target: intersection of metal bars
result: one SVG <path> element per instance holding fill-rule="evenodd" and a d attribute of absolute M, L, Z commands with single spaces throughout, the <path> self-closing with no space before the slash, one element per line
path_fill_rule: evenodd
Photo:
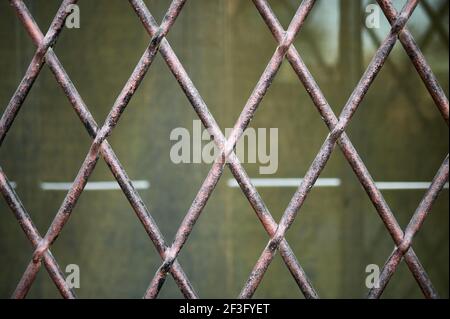
<path fill-rule="evenodd" d="M 266 0 L 252 0 L 278 44 L 274 53 L 242 111 L 228 139 L 223 134 L 214 118 L 165 37 L 181 11 L 186 0 L 173 0 L 159 26 L 142 0 L 128 0 L 151 38 L 139 62 L 115 102 L 103 125 L 98 126 L 52 48 L 55 44 L 69 11 L 68 7 L 78 0 L 64 0 L 61 5 L 46 35 L 42 33 L 22 0 L 9 0 L 12 6 L 37 48 L 27 71 L 0 119 L 0 147 L 20 108 L 44 64 L 48 65 L 92 139 L 91 146 L 73 184 L 44 237 L 41 236 L 0 166 L 0 190 L 34 248 L 33 256 L 14 293 L 13 298 L 25 298 L 43 262 L 49 274 L 64 298 L 75 298 L 75 292 L 70 289 L 58 264 L 50 251 L 50 247 L 68 220 L 100 156 L 104 159 L 163 260 L 143 297 L 156 298 L 169 272 L 186 298 L 199 298 L 177 259 L 227 164 L 270 238 L 240 294 L 240 298 L 251 298 L 278 250 L 280 255 L 306 298 L 319 298 L 316 292 L 285 238 L 285 234 L 293 222 L 309 192 L 325 166 L 337 143 L 369 197 L 395 243 L 395 248 L 382 270 L 378 288 L 370 289 L 368 298 L 379 298 L 403 258 L 426 298 L 439 298 L 436 290 L 411 246 L 414 236 L 420 228 L 440 192 L 448 180 L 449 160 L 447 156 L 405 230 L 402 230 L 367 169 L 345 132 L 350 121 L 398 39 L 413 63 L 447 124 L 449 123 L 449 106 L 448 99 L 406 26 L 408 20 L 418 4 L 419 0 L 409 0 L 399 14 L 389 0 L 377 0 L 380 6 L 391 25 L 391 30 L 377 51 L 340 115 L 336 116 L 293 44 L 294 40 L 317 0 L 302 0 L 287 30 L 283 28 Z M 163 236 L 107 140 L 120 117 L 148 70 L 159 51 L 220 151 L 177 232 L 172 245 L 167 245 Z M 250 122 L 285 58 L 288 60 L 314 103 L 330 132 L 286 209 L 280 222 L 276 223 L 234 152 L 235 146 Z"/>

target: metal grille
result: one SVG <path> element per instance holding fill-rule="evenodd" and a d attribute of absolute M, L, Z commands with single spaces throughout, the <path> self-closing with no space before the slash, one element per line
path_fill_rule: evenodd
<path fill-rule="evenodd" d="M 379 288 L 370 289 L 368 298 L 379 298 L 403 258 L 426 298 L 437 298 L 438 294 L 412 247 L 413 238 L 422 225 L 438 195 L 448 180 L 449 160 L 447 155 L 405 230 L 401 229 L 397 221 L 345 131 L 351 119 L 389 55 L 397 40 L 401 43 L 427 88 L 447 124 L 449 123 L 449 106 L 448 99 L 406 25 L 420 0 L 409 0 L 398 13 L 390 0 L 377 0 L 391 26 L 391 30 L 382 42 L 338 118 L 337 117 L 293 44 L 294 39 L 304 24 L 316 1 L 312 0 L 302 0 L 287 30 L 283 28 L 266 0 L 253 0 L 255 6 L 278 43 L 277 47 L 235 124 L 230 137 L 226 139 L 214 118 L 165 37 L 181 12 L 186 0 L 173 0 L 164 17 L 162 23 L 158 25 L 142 0 L 128 0 L 151 38 L 148 46 L 114 104 L 103 125 L 99 127 L 70 79 L 52 48 L 57 40 L 69 11 L 68 7 L 78 0 L 63 0 L 45 37 L 22 0 L 9 0 L 36 47 L 36 51 L 23 78 L 0 119 L 0 146 L 44 64 L 48 65 L 93 141 L 77 176 L 60 207 L 45 236 L 41 236 L 2 169 L 0 167 L 0 190 L 34 248 L 34 253 L 13 295 L 14 298 L 25 298 L 42 263 L 64 298 L 76 298 L 75 293 L 67 284 L 63 274 L 50 248 L 68 220 L 100 156 L 104 159 L 163 260 L 145 292 L 144 298 L 156 298 L 168 274 L 172 275 L 185 298 L 199 298 L 177 258 L 227 165 L 270 238 L 254 267 L 240 294 L 239 298 L 251 298 L 275 255 L 278 251 L 306 299 L 319 297 L 286 240 L 285 236 L 337 144 L 342 151 L 390 234 L 395 244 L 395 249 L 388 258 L 381 273 Z M 123 112 L 145 76 L 158 52 L 160 53 L 220 151 L 179 228 L 172 244 L 168 245 L 159 229 L 107 140 Z M 274 220 L 261 197 L 234 152 L 234 148 L 254 115 L 285 58 L 289 61 L 330 131 L 278 224 Z"/>

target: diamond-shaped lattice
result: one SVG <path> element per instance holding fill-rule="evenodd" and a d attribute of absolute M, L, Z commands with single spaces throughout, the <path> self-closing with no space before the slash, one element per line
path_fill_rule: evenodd
<path fill-rule="evenodd" d="M 396 247 L 388 259 L 382 271 L 378 288 L 371 289 L 368 296 L 379 298 L 403 257 L 426 297 L 434 299 L 438 296 L 428 276 L 411 246 L 413 238 L 421 226 L 437 196 L 448 180 L 448 154 L 406 229 L 402 230 L 347 135 L 345 130 L 369 88 L 386 61 L 395 43 L 399 39 L 448 125 L 449 115 L 448 99 L 436 79 L 431 69 L 407 28 L 406 24 L 420 0 L 409 0 L 399 14 L 389 0 L 377 0 L 392 26 L 390 32 L 380 46 L 338 118 L 336 116 L 293 44 L 295 38 L 315 4 L 316 0 L 302 0 L 287 30 L 284 30 L 266 0 L 252 0 L 279 45 L 274 53 L 242 111 L 228 139 L 224 135 L 165 37 L 181 12 L 186 0 L 173 0 L 161 24 L 157 23 L 142 0 L 128 0 L 151 38 L 148 46 L 110 111 L 103 125 L 99 127 L 52 49 L 61 31 L 69 11 L 68 7 L 78 0 L 64 0 L 61 5 L 46 35 L 42 33 L 22 0 L 10 0 L 11 4 L 37 48 L 27 71 L 0 120 L 0 146 L 42 67 L 45 62 L 54 74 L 57 81 L 68 98 L 93 141 L 74 182 L 44 237 L 40 235 L 2 169 L 0 167 L 0 190 L 35 250 L 32 258 L 12 297 L 24 298 L 31 287 L 42 262 L 64 298 L 74 298 L 75 294 L 68 286 L 58 264 L 49 249 L 69 218 L 100 156 L 105 160 L 162 258 L 163 262 L 156 272 L 145 294 L 147 298 L 156 298 L 169 272 L 186 298 L 198 297 L 177 259 L 195 224 L 227 165 L 231 171 L 271 239 L 260 256 L 239 297 L 251 298 L 278 250 L 283 260 L 306 298 L 319 298 L 317 294 L 286 240 L 285 235 L 303 204 L 310 190 L 324 168 L 334 148 L 337 143 L 368 195 L 391 235 Z M 220 152 L 203 183 L 177 232 L 171 246 L 167 245 L 157 226 L 106 139 L 111 133 L 123 112 L 148 70 L 158 50 L 188 98 L 197 114 L 219 148 Z M 301 184 L 295 193 L 277 225 L 234 152 L 234 147 L 250 122 L 285 58 L 289 61 L 318 110 L 330 131 Z"/>

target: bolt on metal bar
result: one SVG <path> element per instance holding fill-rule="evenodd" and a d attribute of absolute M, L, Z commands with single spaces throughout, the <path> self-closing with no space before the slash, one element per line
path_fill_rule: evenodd
<path fill-rule="evenodd" d="M 385 264 L 379 278 L 378 283 L 379 283 L 378 287 L 372 288 L 369 293 L 369 298 L 379 298 L 384 290 L 390 279 L 396 270 L 403 256 L 411 247 L 413 238 L 419 230 L 430 211 L 439 194 L 448 180 L 449 172 L 449 156 L 447 156 L 428 190 L 423 198 L 406 228 L 404 238 L 401 244 L 396 247 Z"/>
<path fill-rule="evenodd" d="M 122 113 L 144 77 L 155 57 L 161 40 L 167 34 L 181 10 L 186 0 L 173 0 L 156 35 L 152 39 L 149 45 L 116 101 L 101 129 L 99 130 L 79 171 L 71 189 L 69 191 L 43 240 L 39 244 L 13 296 L 20 295 L 29 289 L 40 267 L 40 261 L 43 255 L 59 234 L 70 216 L 73 209 L 90 175 L 93 171 L 98 160 L 100 147 L 103 141 L 109 136 L 116 125 Z"/>
<path fill-rule="evenodd" d="M 403 232 L 392 212 L 370 174 L 355 148 L 352 144 L 345 131 L 337 141 L 345 157 L 365 190 L 396 244 L 400 244 L 403 238 Z M 305 88 L 329 129 L 332 130 L 338 121 L 331 107 L 300 56 L 294 45 L 292 45 L 287 54 L 287 58 Z M 437 298 L 437 294 L 426 272 L 420 263 L 412 248 L 408 252 L 405 257 L 407 264 L 426 297 L 431 298 Z M 281 25 L 266 0 L 253 0 L 255 5 L 277 41 L 281 41 L 284 31 Z"/>
<path fill-rule="evenodd" d="M 133 185 L 107 140 L 102 143 L 100 150 L 101 154 L 123 191 L 160 255 L 164 259 L 167 246 L 161 233 L 139 194 Z M 46 62 L 71 103 L 74 109 L 91 137 L 95 138 L 98 130 L 98 126 L 81 97 L 62 66 L 53 50 L 50 48 L 46 56 Z M 43 36 L 39 28 L 26 7 L 22 1 L 15 1 L 14 8 L 20 19 L 25 25 L 32 26 L 34 29 L 26 29 L 36 46 L 42 41 Z M 182 268 L 178 261 L 175 261 L 174 266 L 171 270 L 171 274 L 185 297 L 190 299 L 198 297 Z"/>
<path fill-rule="evenodd" d="M 205 103 L 170 46 L 166 39 L 161 42 L 160 52 L 172 72 L 205 126 L 216 143 L 219 149 L 226 143 L 226 139 L 209 111 Z M 227 163 L 236 179 L 239 183 L 245 195 L 251 204 L 262 224 L 270 236 L 275 232 L 277 225 L 271 215 L 259 194 L 249 178 L 234 152 L 233 151 L 230 155 Z M 288 244 L 284 239 L 280 246 L 280 253 L 283 259 L 297 283 L 306 298 L 318 298 L 317 294 Z M 155 20 L 141 0 L 129 0 L 150 36 L 156 31 L 157 25 Z"/>
<path fill-rule="evenodd" d="M 18 221 L 23 231 L 31 243 L 34 249 L 37 247 L 42 238 L 23 205 L 18 196 L 15 192 L 1 167 L 0 168 L 0 190 L 8 205 Z M 63 273 L 61 270 L 59 265 L 49 250 L 44 254 L 43 261 L 45 266 L 49 274 L 62 296 L 67 299 L 74 299 L 76 296 L 74 291 L 68 286 Z"/>
<path fill-rule="evenodd" d="M 223 173 L 224 166 L 229 155 L 233 150 L 238 140 L 241 136 L 252 118 L 279 68 L 287 51 L 312 8 L 316 0 L 304 0 L 300 5 L 289 26 L 282 43 L 277 48 L 248 100 L 235 125 L 226 144 L 222 148 L 206 178 L 195 198 L 190 208 L 177 232 L 175 239 L 171 247 L 171 258 L 167 258 L 157 271 L 145 295 L 149 298 L 156 297 L 165 279 L 168 270 L 186 241 L 214 189 Z"/>
<path fill-rule="evenodd" d="M 241 298 L 249 298 L 253 295 L 269 265 L 273 259 L 277 249 L 288 228 L 291 226 L 299 210 L 303 204 L 310 190 L 328 161 L 330 157 L 338 138 L 344 131 L 376 76 L 380 70 L 391 51 L 396 41 L 398 34 L 408 20 L 418 3 L 418 0 L 409 0 L 405 5 L 382 45 L 377 51 L 363 76 L 342 111 L 338 122 L 328 136 L 305 176 L 301 184 L 291 200 L 281 219 L 275 235 L 269 241 L 257 262 L 250 275 L 239 296 Z"/>

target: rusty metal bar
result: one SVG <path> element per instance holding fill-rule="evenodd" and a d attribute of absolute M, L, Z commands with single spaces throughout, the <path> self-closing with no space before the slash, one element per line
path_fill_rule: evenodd
<path fill-rule="evenodd" d="M 46 35 L 41 43 L 38 47 L 26 72 L 16 91 L 7 106 L 0 120 L 0 147 L 23 102 L 28 94 L 42 67 L 44 61 L 44 57 L 49 48 L 55 44 L 62 29 L 66 18 L 69 13 L 68 6 L 75 4 L 78 0 L 64 0 L 61 4 L 52 22 Z M 46 254 L 44 260 L 47 268 L 51 276 L 61 293 L 69 298 L 74 297 L 74 295 L 66 285 L 58 266 L 50 254 Z M 16 213 L 23 209 L 21 213 L 25 212 L 16 194 L 12 192 L 10 186 L 7 181 L 5 175 L 4 186 L 2 190 L 4 197 L 12 201 L 9 203 L 16 203 L 14 211 Z M 23 221 L 29 221 L 28 213 L 24 215 L 15 215 L 24 218 Z M 35 228 L 32 224 L 23 229 L 29 230 Z M 27 223 L 24 223 L 23 226 L 24 228 Z"/>
<path fill-rule="evenodd" d="M 194 108 L 200 118 L 219 148 L 227 142 L 225 138 L 189 76 L 171 48 L 167 40 L 165 38 L 161 43 L 160 52 L 164 59 Z M 243 191 L 269 235 L 272 236 L 276 229 L 277 225 L 256 189 L 249 178 L 234 152 L 232 152 L 227 163 L 234 176 L 239 183 Z M 280 245 L 280 254 L 300 288 L 306 298 L 319 298 L 307 276 L 295 256 L 285 239 Z M 156 21 L 150 13 L 142 0 L 129 0 L 132 6 L 139 17 L 150 36 L 156 32 L 157 26 Z"/>
<path fill-rule="evenodd" d="M 159 254 L 164 260 L 167 246 L 161 233 L 156 223 L 152 217 L 139 194 L 136 190 L 117 157 L 107 140 L 101 144 L 100 152 L 105 161 L 116 179 L 141 222 Z M 95 138 L 98 130 L 98 126 L 77 90 L 71 81 L 56 55 L 50 47 L 46 55 L 45 60 L 73 107 L 91 137 Z M 22 22 L 26 25 L 31 25 L 33 29 L 26 29 L 28 32 L 33 42 L 37 45 L 42 41 L 43 36 L 40 30 L 23 1 L 15 1 L 14 9 Z M 185 297 L 190 299 L 198 297 L 182 268 L 178 261 L 175 261 L 174 266 L 171 270 L 171 274 Z"/>
<path fill-rule="evenodd" d="M 419 116 L 421 121 L 426 122 L 427 118 L 423 114 L 417 102 L 417 97 L 415 93 L 416 88 L 412 84 L 409 78 L 410 76 L 408 72 L 409 70 L 409 65 L 405 65 L 400 68 L 392 61 L 388 59 L 386 62 L 386 67 L 387 71 L 391 74 L 392 79 L 396 81 L 395 85 L 390 87 L 388 93 L 383 94 L 383 102 L 379 101 L 378 104 L 384 104 L 394 100 L 397 96 L 401 95 L 408 99 L 408 104 L 414 108 L 415 113 Z M 377 33 L 371 28 L 366 28 L 365 30 L 370 38 L 372 42 L 375 47 L 379 47 L 381 45 L 381 41 L 378 37 Z"/>
<path fill-rule="evenodd" d="M 376 76 L 388 57 L 398 37 L 448 125 L 448 99 L 410 33 L 405 26 L 417 5 L 419 0 L 409 0 L 398 15 L 390 0 L 377 0 L 392 26 L 390 33 L 381 45 L 359 83 L 350 97 L 338 119 L 292 43 L 314 4 L 316 0 L 304 0 L 299 7 L 286 32 L 265 0 L 252 0 L 279 44 L 239 117 L 227 141 L 191 80 L 165 38 L 187 0 L 173 0 L 159 27 L 142 0 L 128 0 L 151 37 L 149 45 L 100 129 L 52 49 L 68 13 L 67 7 L 77 0 L 64 0 L 45 37 L 21 0 L 9 0 L 37 48 L 30 66 L 0 120 L 0 147 L 4 139 L 42 67 L 45 60 L 92 138 L 93 142 L 72 186 L 44 238 L 40 236 L 0 166 L 0 190 L 35 249 L 33 256 L 12 297 L 25 297 L 43 261 L 57 287 L 65 298 L 74 298 L 75 294 L 68 288 L 63 275 L 49 248 L 64 227 L 96 164 L 101 153 L 155 246 L 163 261 L 144 296 L 151 299 L 157 296 L 169 271 L 186 298 L 198 298 L 176 258 L 187 240 L 194 226 L 219 180 L 226 163 L 271 238 L 254 268 L 240 295 L 241 299 L 253 296 L 277 249 L 306 298 L 319 298 L 284 237 L 314 184 L 330 157 L 337 142 L 397 245 L 382 271 L 380 288 L 369 291 L 369 297 L 379 297 L 404 256 L 408 266 L 426 297 L 437 298 L 437 293 L 411 246 L 414 235 L 419 230 L 431 207 L 448 178 L 448 155 L 412 218 L 404 234 L 345 131 L 346 128 Z M 178 230 L 173 243 L 168 248 L 162 235 L 106 139 L 112 131 L 149 68 L 159 50 L 206 128 L 221 152 L 215 161 Z M 278 226 L 277 225 L 233 150 L 251 120 L 285 57 L 288 59 L 322 116 L 330 132 L 301 184 L 291 200 Z"/>
<path fill-rule="evenodd" d="M 448 99 L 445 94 L 419 48 L 425 49 L 425 41 L 418 41 L 420 45 L 417 45 L 413 38 L 413 41 L 406 40 L 402 44 L 405 49 L 405 52 L 410 52 L 409 56 L 419 74 L 429 93 L 433 93 L 432 97 L 437 107 L 443 110 L 441 114 L 448 114 Z M 388 70 L 394 74 L 397 74 L 397 78 L 403 78 L 408 77 L 408 70 L 404 66 L 403 70 L 396 70 L 395 64 L 391 64 Z M 410 104 L 417 110 L 419 116 L 424 120 L 425 120 L 424 116 L 420 113 L 415 101 L 415 97 L 409 93 L 404 95 L 406 97 L 410 100 Z M 449 2 L 446 1 L 438 8 L 439 14 L 436 18 L 440 18 L 441 15 L 448 11 Z M 366 30 L 373 41 L 378 43 L 373 43 L 378 46 L 380 46 L 379 41 L 373 29 L 367 28 Z M 433 31 L 433 24 L 431 23 L 424 35 L 420 38 L 425 39 L 431 39 Z M 385 100 L 388 101 L 392 99 L 394 95 L 398 94 L 398 90 L 393 87 L 390 93 L 385 96 Z M 406 87 L 398 85 L 406 92 L 413 90 L 408 84 Z M 424 8 L 428 6 L 424 0 L 420 3 Z M 406 26 L 403 32 L 409 33 L 409 32 Z M 404 39 L 400 36 L 401 41 Z M 395 15 L 398 14 L 394 10 Z"/>
<path fill-rule="evenodd" d="M 186 241 L 208 200 L 223 172 L 224 166 L 229 156 L 232 152 L 238 140 L 241 136 L 252 118 L 278 70 L 282 62 L 287 51 L 312 8 L 316 0 L 304 0 L 300 5 L 291 22 L 281 44 L 277 48 L 248 100 L 235 125 L 225 145 L 220 148 L 221 152 L 214 162 L 212 167 L 202 185 L 176 234 L 175 239 L 171 247 L 171 258 L 167 258 L 157 271 L 145 295 L 149 298 L 156 297 L 165 279 L 168 270 Z"/>
<path fill-rule="evenodd" d="M 0 168 L 0 191 L 4 197 L 8 205 L 18 221 L 23 231 L 31 243 L 34 249 L 37 247 L 42 238 L 23 205 L 11 185 L 1 167 Z M 61 294 L 64 298 L 71 299 L 75 298 L 76 296 L 73 290 L 68 286 L 63 273 L 60 268 L 60 267 L 50 251 L 49 249 L 44 255 L 43 262 L 51 278 Z"/>
<path fill-rule="evenodd" d="M 399 245 L 403 238 L 403 232 L 389 206 L 385 201 L 383 196 L 376 186 L 374 181 L 358 153 L 345 132 L 338 138 L 338 143 L 343 153 L 369 197 L 375 208 L 385 224 L 395 243 Z M 338 121 L 331 107 L 300 56 L 294 45 L 292 45 L 286 56 L 292 67 L 298 76 L 329 129 L 332 130 Z M 420 263 L 412 248 L 411 248 L 405 256 L 406 261 L 409 267 L 425 296 L 429 298 L 437 298 L 438 296 L 426 272 Z M 276 17 L 266 0 L 253 0 L 255 5 L 277 41 L 281 41 L 284 31 L 282 26 Z"/>
<path fill-rule="evenodd" d="M 18 112 L 35 81 L 44 63 L 44 57 L 47 51 L 50 47 L 54 46 L 63 27 L 66 17 L 70 13 L 67 9 L 70 5 L 74 4 L 79 0 L 64 0 L 58 10 L 52 22 L 46 35 L 40 45 L 36 50 L 34 55 L 24 76 L 13 96 L 7 106 L 0 120 L 0 147 L 2 144 L 4 139 Z"/>
<path fill-rule="evenodd" d="M 170 29 L 186 1 L 187 0 L 173 0 L 162 22 L 160 27 L 142 56 L 139 62 L 116 101 L 105 122 L 98 132 L 95 138 L 71 188 L 67 194 L 45 237 L 39 244 L 13 296 L 19 296 L 28 291 L 38 271 L 40 261 L 43 255 L 59 234 L 70 216 L 73 209 L 86 184 L 89 177 L 95 167 L 99 157 L 100 146 L 105 139 L 109 136 L 116 125 L 122 113 L 140 84 L 154 59 L 159 48 L 160 42 Z"/>
<path fill-rule="evenodd" d="M 249 298 L 253 295 L 273 258 L 280 243 L 289 227 L 291 226 L 297 214 L 313 185 L 328 161 L 336 143 L 339 137 L 343 132 L 357 109 L 366 93 L 391 51 L 396 41 L 398 34 L 405 25 L 418 3 L 418 0 L 409 0 L 405 5 L 400 14 L 382 45 L 377 51 L 366 71 L 342 111 L 338 122 L 328 136 L 305 176 L 302 182 L 285 211 L 275 234 L 270 240 L 261 255 L 251 273 L 239 296 L 241 298 Z"/>
<path fill-rule="evenodd" d="M 420 229 L 425 219 L 428 215 L 432 206 L 448 180 L 449 172 L 449 156 L 447 155 L 437 174 L 415 212 L 406 229 L 403 241 L 394 250 L 385 264 L 382 271 L 378 282 L 379 286 L 370 290 L 369 294 L 369 298 L 379 298 L 384 290 L 390 279 L 396 270 L 398 265 L 406 252 L 410 249 L 414 236 Z"/>
<path fill-rule="evenodd" d="M 399 34 L 399 39 L 406 52 L 410 58 L 420 76 L 428 91 L 432 97 L 448 126 L 449 124 L 449 102 L 445 93 L 436 78 L 432 70 L 420 49 L 417 45 L 412 35 L 405 27 Z M 398 15 L 397 11 L 390 0 L 377 0 L 388 20 L 392 25 Z"/>

